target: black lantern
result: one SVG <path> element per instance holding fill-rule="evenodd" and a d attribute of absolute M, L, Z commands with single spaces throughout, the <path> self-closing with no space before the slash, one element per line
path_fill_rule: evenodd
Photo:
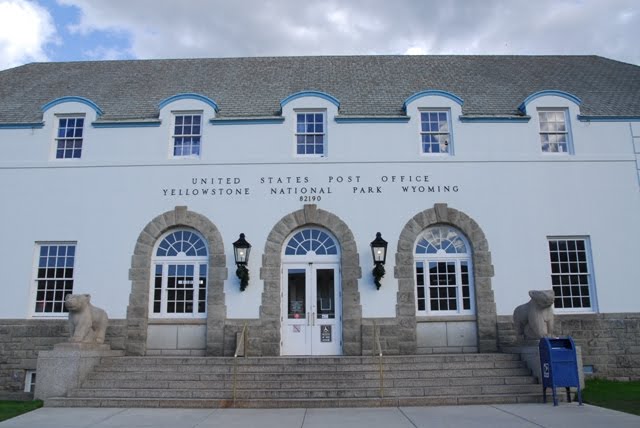
<path fill-rule="evenodd" d="M 251 248 L 251 244 L 246 241 L 244 233 L 241 233 L 238 240 L 233 243 L 234 251 L 235 262 L 237 266 L 236 274 L 240 281 L 240 288 L 243 292 L 247 286 L 249 282 L 249 272 L 246 266 L 248 262 Z"/>
<path fill-rule="evenodd" d="M 385 272 L 384 265 L 386 261 L 387 243 L 381 236 L 381 232 L 377 232 L 375 240 L 371 242 L 371 246 L 373 261 L 375 266 L 372 272 L 377 289 L 379 289 L 381 285 L 380 280 L 384 276 Z"/>

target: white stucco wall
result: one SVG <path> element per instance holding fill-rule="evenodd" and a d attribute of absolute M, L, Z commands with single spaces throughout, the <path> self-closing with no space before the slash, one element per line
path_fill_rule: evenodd
<path fill-rule="evenodd" d="M 3 274 L 0 318 L 31 317 L 35 242 L 44 241 L 77 241 L 75 292 L 90 292 L 94 303 L 106 309 L 112 318 L 125 318 L 131 284 L 127 276 L 136 239 L 147 222 L 180 204 L 208 217 L 222 233 L 229 272 L 225 285 L 227 312 L 229 318 L 258 318 L 262 287 L 259 271 L 266 238 L 273 226 L 284 216 L 310 202 L 340 217 L 351 228 L 357 243 L 363 275 L 359 285 L 364 317 L 394 317 L 397 287 L 393 274 L 398 235 L 412 215 L 444 202 L 474 218 L 486 234 L 495 267 L 493 283 L 498 314 L 508 314 L 527 299 L 527 290 L 551 288 L 547 236 L 589 236 L 591 244 L 598 311 L 603 312 L 637 312 L 640 308 L 635 278 L 640 277 L 636 246 L 640 239 L 640 198 L 636 152 L 638 127 L 624 122 L 579 122 L 579 107 L 561 97 L 540 97 L 526 106 L 532 118 L 528 123 L 464 123 L 459 121 L 460 105 L 445 97 L 423 97 L 408 105 L 409 123 L 335 123 L 336 106 L 327 100 L 314 97 L 295 99 L 283 107 L 283 124 L 209 125 L 216 112 L 205 103 L 182 99 L 161 110 L 161 126 L 144 128 L 92 128 L 95 111 L 80 103 L 63 103 L 46 111 L 42 130 L 0 130 L 0 198 L 3 202 L 0 229 L 5 244 L 0 246 Z M 443 107 L 451 110 L 455 156 L 432 157 L 419 154 L 419 107 Z M 569 108 L 573 137 L 574 155 L 543 154 L 540 150 L 536 107 Z M 203 110 L 202 156 L 198 159 L 170 159 L 171 110 Z M 324 109 L 327 114 L 327 156 L 310 158 L 295 156 L 295 110 L 304 108 Z M 82 159 L 70 160 L 51 159 L 57 113 L 85 113 L 87 118 Z M 250 263 L 251 282 L 245 293 L 239 291 L 231 245 L 242 231 L 253 246 Z M 377 291 L 369 273 L 372 267 L 369 245 L 378 230 L 390 245 L 382 289 Z M 438 191 L 419 191 L 425 180 Z M 202 189 L 216 190 L 216 195 L 202 195 Z"/>

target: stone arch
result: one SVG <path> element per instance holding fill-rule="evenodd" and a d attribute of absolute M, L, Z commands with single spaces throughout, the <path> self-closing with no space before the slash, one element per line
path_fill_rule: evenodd
<path fill-rule="evenodd" d="M 476 305 L 476 312 L 478 331 L 478 352 L 497 352 L 497 324 L 496 307 L 491 278 L 495 276 L 488 244 L 484 233 L 478 224 L 465 213 L 449 207 L 445 204 L 435 204 L 433 208 L 428 209 L 419 213 L 406 223 L 399 237 L 397 248 L 395 274 L 399 285 L 397 312 L 398 323 L 402 332 L 400 336 L 413 341 L 413 354 L 416 347 L 415 285 L 413 260 L 416 241 L 418 237 L 427 227 L 439 224 L 447 224 L 457 228 L 465 234 L 471 246 L 472 252 Z"/>
<path fill-rule="evenodd" d="M 146 351 L 148 319 L 149 315 L 149 299 L 151 264 L 152 254 L 155 243 L 164 233 L 173 228 L 184 227 L 192 228 L 199 232 L 206 240 L 209 247 L 207 301 L 207 347 L 206 351 L 208 355 L 222 355 L 223 349 L 223 335 L 226 316 L 226 308 L 224 290 L 224 281 L 227 276 L 226 260 L 223 241 L 220 233 L 215 225 L 205 216 L 188 210 L 186 206 L 176 206 L 174 210 L 166 212 L 156 217 L 143 229 L 138 238 L 134 250 L 129 276 L 132 283 L 129 304 L 127 308 L 127 320 L 126 353 L 130 355 L 144 355 Z"/>
<path fill-rule="evenodd" d="M 306 204 L 303 209 L 291 213 L 285 216 L 276 224 L 268 235 L 263 256 L 260 278 L 264 281 L 264 288 L 260 310 L 260 314 L 262 329 L 262 355 L 279 355 L 281 335 L 280 331 L 281 323 L 280 317 L 281 269 L 281 259 L 282 249 L 286 239 L 294 230 L 306 226 L 318 226 L 329 230 L 339 242 L 341 249 L 341 266 L 342 304 L 343 354 L 348 355 L 362 355 L 361 336 L 362 312 L 358 287 L 358 280 L 361 276 L 361 269 L 359 265 L 359 257 L 354 236 L 347 224 L 335 215 L 312 204 Z"/>

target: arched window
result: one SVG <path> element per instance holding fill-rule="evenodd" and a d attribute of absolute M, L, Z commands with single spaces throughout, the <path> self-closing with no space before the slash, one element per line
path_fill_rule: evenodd
<path fill-rule="evenodd" d="M 153 273 L 150 309 L 151 317 L 164 317 L 197 318 L 206 316 L 206 301 L 208 258 L 208 249 L 205 241 L 197 232 L 190 230 L 182 229 L 172 231 L 164 235 L 160 240 L 156 248 L 152 264 Z"/>
<path fill-rule="evenodd" d="M 323 231 L 318 229 L 303 229 L 292 236 L 288 242 L 285 251 L 285 255 L 305 255 L 311 251 L 312 251 L 317 255 L 337 255 L 338 251 L 337 246 L 333 238 Z"/>
<path fill-rule="evenodd" d="M 417 315 L 436 315 L 475 314 L 471 251 L 464 235 L 455 228 L 445 225 L 437 225 L 428 228 L 419 236 L 415 249 L 416 295 Z"/>

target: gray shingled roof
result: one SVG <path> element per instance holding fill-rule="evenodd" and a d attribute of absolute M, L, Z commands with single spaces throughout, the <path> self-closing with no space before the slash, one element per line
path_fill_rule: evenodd
<path fill-rule="evenodd" d="M 463 110 L 464 115 L 521 115 L 517 108 L 528 95 L 541 90 L 562 90 L 582 99 L 581 114 L 597 116 L 640 116 L 640 67 L 595 56 L 326 56 L 322 57 L 279 57 L 113 61 L 52 63 L 33 63 L 0 72 L 0 123 L 38 122 L 42 120 L 41 106 L 62 96 L 80 96 L 94 101 L 104 112 L 101 120 L 158 118 L 158 102 L 175 94 L 191 92 L 207 96 L 218 104 L 220 117 L 271 116 L 279 114 L 281 100 L 297 91 L 314 90 L 328 93 L 340 100 L 340 115 L 403 115 L 403 103 L 406 98 L 419 91 L 434 89 L 451 92 L 464 99 Z"/>

